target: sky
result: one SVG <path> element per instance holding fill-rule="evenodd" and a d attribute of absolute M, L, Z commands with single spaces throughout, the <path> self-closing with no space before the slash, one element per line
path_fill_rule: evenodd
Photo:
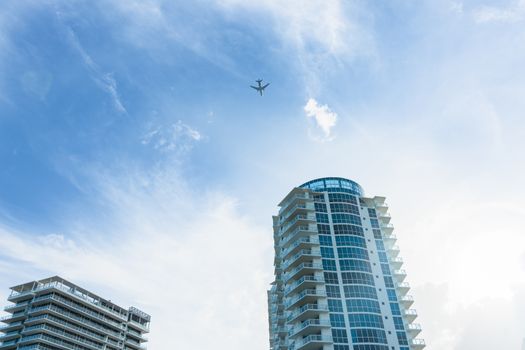
<path fill-rule="evenodd" d="M 136 306 L 152 315 L 149 349 L 269 349 L 266 293 L 273 276 L 272 216 L 278 212 L 277 204 L 294 187 L 317 177 L 340 176 L 359 182 L 368 196 L 386 196 L 423 332 L 429 350 L 462 350 L 525 349 L 525 237 L 523 233 L 525 160 L 525 0 L 468 0 L 316 1 L 239 0 L 179 1 L 147 0 L 53 1 L 5 0 L 0 7 L 0 300 L 6 300 L 10 286 L 57 274 L 124 306 Z M 262 97 L 249 87 L 258 78 L 271 83 Z"/>

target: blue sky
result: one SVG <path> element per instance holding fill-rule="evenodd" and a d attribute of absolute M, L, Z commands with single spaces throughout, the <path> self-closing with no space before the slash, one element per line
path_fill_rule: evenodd
<path fill-rule="evenodd" d="M 344 176 L 361 183 L 368 195 L 383 195 L 388 198 L 428 349 L 513 349 L 522 345 L 525 303 L 525 240 L 522 235 L 524 158 L 525 27 L 525 2 L 520 0 L 490 1 L 415 0 L 375 1 L 174 1 L 5 1 L 0 12 L 0 252 L 0 297 L 5 297 L 8 286 L 56 273 L 117 300 L 138 306 L 153 314 L 151 348 L 173 349 L 167 326 L 181 327 L 179 342 L 187 348 L 267 349 L 265 291 L 272 277 L 272 217 L 281 198 L 294 186 L 321 176 Z M 257 77 L 271 83 L 264 98 L 248 87 Z M 211 330 L 206 340 L 188 325 L 195 321 Z M 159 295 L 173 301 L 167 306 L 158 304 Z"/>

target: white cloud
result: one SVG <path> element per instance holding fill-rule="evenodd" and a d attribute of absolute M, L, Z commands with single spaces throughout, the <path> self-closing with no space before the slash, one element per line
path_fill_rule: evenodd
<path fill-rule="evenodd" d="M 489 6 L 485 5 L 481 7 L 474 11 L 474 17 L 477 23 L 493 22 L 515 22 L 523 20 L 525 17 L 525 0 L 518 0 L 514 3 L 506 7 L 498 6 Z"/>
<path fill-rule="evenodd" d="M 319 105 L 316 99 L 310 98 L 307 102 L 304 108 L 307 118 L 314 120 L 317 127 L 321 129 L 322 133 L 322 137 L 319 139 L 325 140 L 329 140 L 333 139 L 332 128 L 335 127 L 337 120 L 337 114 L 331 111 L 327 105 Z"/>
<path fill-rule="evenodd" d="M 177 122 L 166 127 L 160 126 L 155 127 L 144 136 L 141 141 L 143 145 L 151 145 L 156 149 L 163 151 L 176 151 L 180 154 L 189 151 L 193 147 L 194 143 L 202 140 L 202 136 L 199 131 L 184 123 L 180 119 Z"/>
<path fill-rule="evenodd" d="M 60 235 L 45 235 L 38 239 L 38 232 L 21 232 L 7 228 L 0 228 L 1 262 L 8 265 L 4 270 L 0 264 L 0 284 L 4 294 L 6 288 L 17 283 L 57 274 L 125 306 L 134 305 L 151 314 L 152 320 L 149 348 L 163 350 L 178 348 L 191 349 L 247 349 L 262 350 L 268 347 L 266 293 L 271 277 L 268 273 L 271 265 L 273 248 L 269 231 L 256 226 L 238 213 L 236 200 L 223 194 L 193 190 L 172 171 L 140 172 L 127 171 L 117 177 L 99 174 L 99 200 L 107 210 L 98 218 L 88 218 L 77 212 L 68 225 L 68 239 Z"/>

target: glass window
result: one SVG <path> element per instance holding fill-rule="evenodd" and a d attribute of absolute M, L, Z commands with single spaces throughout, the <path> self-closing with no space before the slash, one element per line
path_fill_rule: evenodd
<path fill-rule="evenodd" d="M 317 212 L 321 212 L 325 213 L 327 212 L 327 208 L 326 204 L 322 203 L 314 203 L 315 209 Z"/>
<path fill-rule="evenodd" d="M 325 283 L 330 284 L 337 284 L 339 283 L 337 273 L 331 272 L 324 272 Z"/>
<path fill-rule="evenodd" d="M 343 312 L 343 309 L 341 300 L 337 299 L 328 299 L 328 307 L 331 313 L 332 312 Z"/>
<path fill-rule="evenodd" d="M 343 287 L 346 299 L 347 298 L 362 298 L 377 299 L 377 293 L 375 288 L 374 287 L 364 286 L 357 286 L 354 285 L 350 286 L 345 286 Z"/>
<path fill-rule="evenodd" d="M 398 300 L 397 297 L 395 290 L 396 289 L 388 289 L 386 290 L 387 292 L 389 301 L 394 301 L 394 302 Z"/>
<path fill-rule="evenodd" d="M 348 312 L 352 313 L 356 313 L 363 312 L 381 314 L 380 306 L 378 301 L 374 300 L 364 299 L 346 299 L 346 303 Z"/>
<path fill-rule="evenodd" d="M 408 345 L 408 340 L 405 332 L 403 331 L 398 331 L 397 334 L 398 341 L 400 345 Z"/>
<path fill-rule="evenodd" d="M 344 235 L 342 234 L 349 235 L 364 236 L 364 232 L 362 228 L 363 227 L 353 225 L 343 224 L 337 224 L 333 225 L 334 229 L 334 233 L 337 235 Z"/>
<path fill-rule="evenodd" d="M 316 218 L 317 222 L 324 223 L 329 223 L 328 215 L 327 214 L 317 213 L 316 214 Z"/>
<path fill-rule="evenodd" d="M 394 288 L 394 285 L 392 277 L 386 276 L 384 276 L 384 279 L 386 288 Z"/>
<path fill-rule="evenodd" d="M 340 259 L 339 262 L 340 267 L 341 271 L 355 271 L 372 272 L 370 264 L 367 261 L 351 259 Z"/>
<path fill-rule="evenodd" d="M 331 234 L 330 230 L 330 226 L 328 225 L 321 224 L 317 224 L 318 233 L 321 234 L 325 234 L 329 235 Z"/>
<path fill-rule="evenodd" d="M 325 258 L 335 258 L 333 249 L 328 247 L 320 247 L 322 257 Z"/>
<path fill-rule="evenodd" d="M 355 328 L 362 328 L 360 327 L 369 328 L 379 328 L 384 329 L 384 327 L 381 315 L 364 314 L 350 314 L 348 315 L 350 327 Z"/>
<path fill-rule="evenodd" d="M 364 344 L 361 344 L 357 345 L 353 345 L 353 350 L 390 350 L 388 346 L 384 345 L 378 345 Z M 401 348 L 400 350 L 404 350 L 406 349 Z M 406 350 L 409 350 L 408 347 Z"/>
<path fill-rule="evenodd" d="M 334 344 L 335 343 L 348 343 L 348 339 L 347 334 L 345 329 L 332 329 L 332 335 Z"/>
<path fill-rule="evenodd" d="M 383 330 L 371 329 L 351 329 L 352 341 L 355 343 L 372 343 L 387 344 L 386 338 L 386 334 Z"/>
<path fill-rule="evenodd" d="M 357 205 L 357 201 L 355 197 L 355 196 L 349 194 L 343 193 L 329 193 L 328 195 L 330 203 L 331 202 L 336 202 L 351 203 L 355 205 Z"/>
<path fill-rule="evenodd" d="M 384 263 L 388 263 L 388 260 L 387 256 L 385 252 L 378 252 L 378 257 L 379 255 L 380 262 Z"/>
<path fill-rule="evenodd" d="M 361 225 L 361 220 L 359 216 L 351 214 L 345 213 L 336 213 L 332 214 L 332 219 L 333 223 L 345 223 L 362 226 Z"/>
<path fill-rule="evenodd" d="M 332 241 L 332 237 L 328 235 L 319 235 L 319 239 L 320 245 L 328 246 L 332 246 L 333 245 Z"/>
<path fill-rule="evenodd" d="M 377 239 L 382 239 L 382 235 L 380 230 L 378 229 L 373 229 L 374 238 Z"/>
<path fill-rule="evenodd" d="M 400 308 L 398 303 L 390 303 L 391 310 L 393 315 L 400 316 L 401 316 L 401 313 Z"/>
<path fill-rule="evenodd" d="M 370 221 L 373 228 L 379 228 L 379 224 L 377 219 L 375 219 L 371 218 Z"/>
<path fill-rule="evenodd" d="M 383 241 L 381 239 L 377 239 L 375 240 L 376 244 L 378 250 L 382 250 L 384 251 L 385 249 Z"/>
<path fill-rule="evenodd" d="M 368 208 L 368 212 L 370 217 L 377 217 L 376 210 L 372 208 Z"/>
<path fill-rule="evenodd" d="M 368 253 L 366 249 L 359 248 L 353 247 L 339 247 L 341 248 L 337 248 L 339 258 L 351 258 L 364 260 L 368 261 L 369 259 Z"/>
<path fill-rule="evenodd" d="M 397 330 L 402 330 L 406 329 L 404 327 L 403 321 L 401 317 L 393 317 L 393 319 L 396 331 Z"/>
<path fill-rule="evenodd" d="M 344 328 L 345 326 L 344 315 L 342 314 L 337 314 L 331 313 L 330 316 L 330 322 L 332 327 L 340 327 Z"/>
<path fill-rule="evenodd" d="M 357 247 L 366 248 L 366 242 L 364 238 L 353 236 L 344 235 L 340 235 L 335 237 L 336 243 L 339 246 L 353 246 Z"/>
<path fill-rule="evenodd" d="M 376 285 L 374 283 L 373 275 L 368 273 L 358 272 L 344 272 L 340 275 L 342 276 L 343 284 L 363 284 L 372 286 Z"/>
<path fill-rule="evenodd" d="M 341 213 L 349 213 L 357 215 L 360 215 L 359 208 L 358 206 L 352 204 L 346 203 L 332 203 L 330 204 L 331 212 L 334 213 L 338 212 Z"/>
<path fill-rule="evenodd" d="M 336 265 L 335 260 L 329 259 L 322 259 L 322 261 L 323 269 L 327 271 L 336 271 Z"/>
<path fill-rule="evenodd" d="M 389 265 L 387 264 L 381 264 L 381 268 L 384 275 L 391 275 L 390 268 L 389 270 Z"/>
<path fill-rule="evenodd" d="M 328 297 L 336 298 L 340 298 L 341 297 L 340 290 L 339 286 L 327 285 L 324 287 L 326 288 L 326 292 Z"/>

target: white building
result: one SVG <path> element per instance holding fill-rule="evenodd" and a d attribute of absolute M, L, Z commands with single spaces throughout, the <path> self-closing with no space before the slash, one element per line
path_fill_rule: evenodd
<path fill-rule="evenodd" d="M 422 328 L 414 322 L 418 314 L 412 309 L 413 299 L 408 293 L 410 286 L 405 282 L 406 272 L 401 269 L 403 262 L 400 256 L 384 197 L 364 197 L 362 189 L 356 182 L 341 178 L 323 178 L 308 182 L 292 190 L 279 204 L 279 214 L 273 217 L 275 250 L 275 279 L 268 293 L 270 343 L 272 350 L 422 350 L 425 346 L 424 340 L 416 338 Z"/>

